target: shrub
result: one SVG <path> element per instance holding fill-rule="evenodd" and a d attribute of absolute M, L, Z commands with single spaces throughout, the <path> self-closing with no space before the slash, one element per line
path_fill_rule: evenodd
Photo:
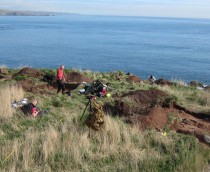
<path fill-rule="evenodd" d="M 25 80 L 27 77 L 28 76 L 16 76 L 14 79 L 17 81 Z"/>

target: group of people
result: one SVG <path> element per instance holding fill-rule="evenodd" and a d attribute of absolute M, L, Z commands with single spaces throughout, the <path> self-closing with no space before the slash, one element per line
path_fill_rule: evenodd
<path fill-rule="evenodd" d="M 37 100 L 35 99 L 34 98 L 31 102 L 22 106 L 22 110 L 23 112 L 28 114 L 32 116 L 32 117 L 36 117 L 40 115 L 42 115 L 46 113 L 46 111 L 40 111 L 38 107 L 37 106 Z M 57 82 L 57 94 L 59 94 L 62 90 L 62 94 L 63 94 L 67 93 L 65 89 L 65 83 L 64 83 L 66 79 L 64 73 L 64 65 L 61 65 L 57 70 L 56 80 Z M 154 76 L 152 76 L 152 75 L 148 77 L 148 80 L 152 83 L 156 80 Z M 103 94 L 107 94 L 107 90 L 103 88 L 106 88 L 107 87 L 103 87 L 102 91 L 100 91 L 102 94 L 103 97 Z"/>
<path fill-rule="evenodd" d="M 36 99 L 32 99 L 30 103 L 22 103 L 21 101 L 22 107 L 21 105 L 21 109 L 23 113 L 32 117 L 35 117 L 43 115 L 49 112 L 49 109 L 47 109 L 43 111 L 40 110 L 37 106 L 38 101 Z M 64 69 L 64 65 L 62 65 L 58 68 L 56 77 L 57 85 L 57 94 L 61 92 L 62 90 L 62 94 L 65 94 L 66 93 L 65 86 L 64 81 L 65 83 Z M 12 106 L 16 108 L 17 108 L 17 105 L 13 103 Z"/>

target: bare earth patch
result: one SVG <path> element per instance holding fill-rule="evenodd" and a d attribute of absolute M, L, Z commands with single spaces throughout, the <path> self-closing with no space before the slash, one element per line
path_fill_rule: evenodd
<path fill-rule="evenodd" d="M 168 97 L 167 93 L 159 90 L 137 90 L 139 91 L 134 91 L 127 93 L 120 97 L 116 99 L 114 105 L 108 104 L 104 106 L 105 111 L 109 112 L 112 115 L 116 115 L 121 117 L 128 123 L 138 126 L 140 130 L 152 129 L 161 130 L 167 127 L 177 132 L 192 135 L 196 137 L 201 141 L 204 141 L 204 135 L 210 135 L 210 122 L 209 124 L 210 118 L 207 114 L 202 114 L 191 112 L 180 106 L 176 105 L 176 103 L 168 104 L 166 106 L 166 101 Z"/>

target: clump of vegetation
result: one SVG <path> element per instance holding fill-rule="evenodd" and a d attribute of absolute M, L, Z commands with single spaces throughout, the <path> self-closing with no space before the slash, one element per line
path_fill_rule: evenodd
<path fill-rule="evenodd" d="M 25 80 L 27 77 L 28 76 L 16 76 L 14 79 L 17 81 Z"/>

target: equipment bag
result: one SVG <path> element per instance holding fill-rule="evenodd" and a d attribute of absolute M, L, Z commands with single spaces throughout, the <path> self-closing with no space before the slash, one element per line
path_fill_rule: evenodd
<path fill-rule="evenodd" d="M 85 122 L 87 126 L 97 131 L 100 129 L 104 122 L 104 115 L 103 108 L 98 102 L 94 101 L 93 100 L 92 105 L 91 111 L 87 118 Z"/>

